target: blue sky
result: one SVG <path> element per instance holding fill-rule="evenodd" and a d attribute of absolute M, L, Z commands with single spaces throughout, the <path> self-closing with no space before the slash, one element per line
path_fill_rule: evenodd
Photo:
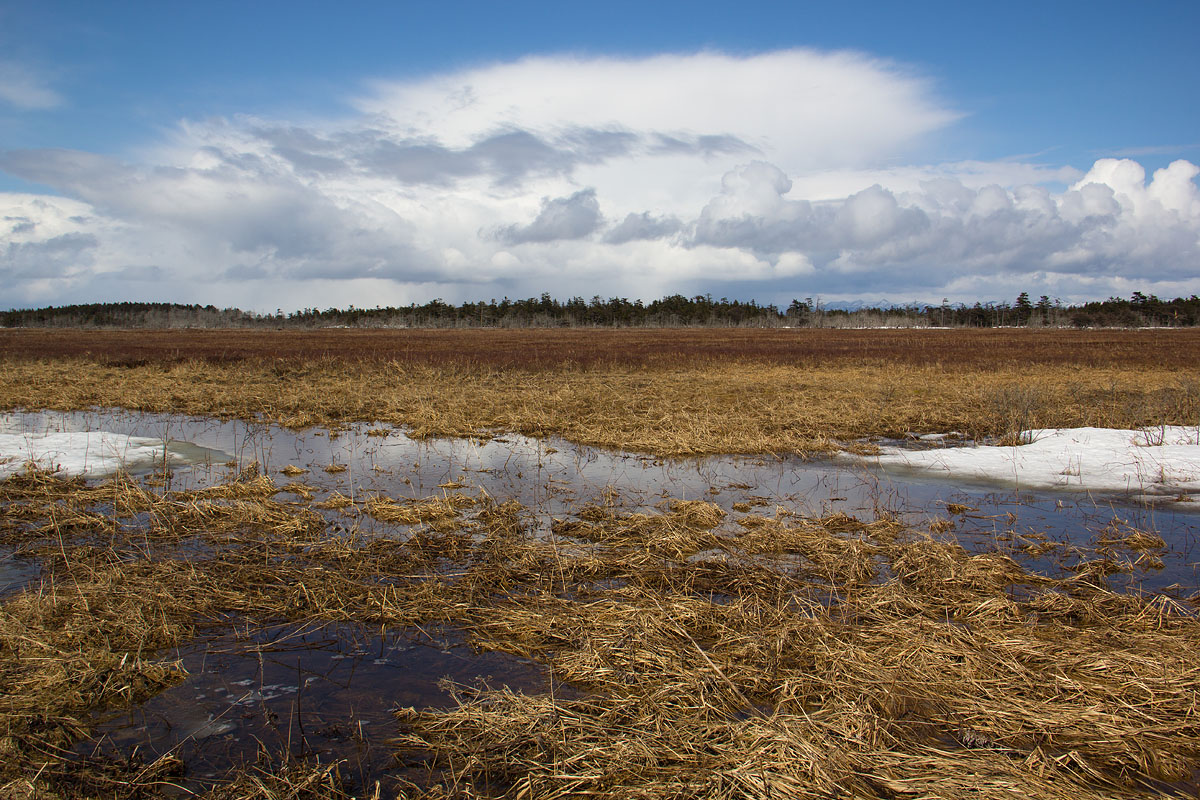
<path fill-rule="evenodd" d="M 1200 293 L 1200 207 L 1193 164 L 1200 163 L 1200 48 L 1195 47 L 1200 3 L 623 3 L 220 3 L 0 3 L 0 307 L 121 299 L 175 300 L 264 309 L 557 294 L 642 296 L 708 292 L 782 302 L 796 296 L 895 300 L 1007 298 L 1021 290 L 1076 300 L 1142 290 L 1167 295 Z"/>

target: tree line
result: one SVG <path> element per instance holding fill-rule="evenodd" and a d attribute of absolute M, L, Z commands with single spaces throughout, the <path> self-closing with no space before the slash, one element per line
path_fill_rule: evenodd
<path fill-rule="evenodd" d="M 1200 296 L 1164 300 L 1135 291 L 1128 299 L 1116 298 L 1067 306 L 1044 295 L 1036 300 L 1022 292 L 1013 303 L 915 304 L 852 308 L 832 306 L 811 297 L 793 300 L 786 308 L 706 295 L 672 295 L 648 303 L 624 298 L 574 297 L 562 302 L 545 293 L 537 298 L 449 304 L 440 299 L 402 307 L 303 309 L 292 312 L 258 313 L 235 308 L 167 303 L 127 302 L 70 305 L 0 312 L 0 327 L 167 328 L 306 328 L 603 327 L 1095 327 L 1192 326 L 1200 324 Z"/>

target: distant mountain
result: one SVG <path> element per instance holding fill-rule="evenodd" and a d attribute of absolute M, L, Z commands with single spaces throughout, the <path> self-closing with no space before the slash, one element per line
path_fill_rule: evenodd
<path fill-rule="evenodd" d="M 917 301 L 897 302 L 886 299 L 880 299 L 875 301 L 867 301 L 859 300 L 822 302 L 821 306 L 827 310 L 840 310 L 850 312 L 859 311 L 865 309 L 879 309 L 883 310 L 916 308 L 921 309 L 927 306 L 937 308 L 942 304 L 938 301 Z M 1001 306 L 1006 301 L 996 300 L 979 301 L 981 306 Z M 974 305 L 974 303 L 947 302 L 947 308 L 969 307 Z"/>
<path fill-rule="evenodd" d="M 900 304 L 896 304 L 886 299 L 881 299 L 877 301 L 865 301 L 861 300 L 845 301 L 835 301 L 821 304 L 826 310 L 841 310 L 851 312 L 858 311 L 864 309 L 889 309 L 895 307 L 904 307 Z"/>

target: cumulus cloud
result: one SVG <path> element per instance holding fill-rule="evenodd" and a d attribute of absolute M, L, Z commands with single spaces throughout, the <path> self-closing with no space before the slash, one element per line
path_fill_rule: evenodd
<path fill-rule="evenodd" d="M 301 172 L 327 176 L 384 176 L 402 183 L 448 187 L 465 178 L 486 177 L 498 184 L 512 184 L 530 177 L 567 175 L 580 164 L 592 164 L 631 154 L 640 137 L 626 131 L 573 128 L 548 138 L 520 128 L 485 133 L 468 147 L 450 148 L 431 137 L 394 137 L 380 131 L 341 132 L 326 137 L 302 128 L 261 127 L 254 133 L 271 147 L 272 152 Z M 712 145 L 683 143 L 689 153 L 709 153 Z"/>
<path fill-rule="evenodd" d="M 563 198 L 545 199 L 537 216 L 530 224 L 523 226 L 509 226 L 501 230 L 498 237 L 510 243 L 541 243 L 585 238 L 597 230 L 603 220 L 594 188 L 585 189 Z"/>
<path fill-rule="evenodd" d="M 831 160 L 853 163 L 897 152 L 897 145 L 948 124 L 959 116 L 933 99 L 928 82 L 890 64 L 858 54 L 789 50 L 742 57 L 713 52 L 638 59 L 535 57 L 438 76 L 419 82 L 378 83 L 376 94 L 359 102 L 361 109 L 390 120 L 392 128 L 406 136 L 437 136 L 450 146 L 469 147 L 485 131 L 498 127 L 549 133 L 566 127 L 637 132 L 650 137 L 649 146 L 670 150 L 676 142 L 706 152 L 741 152 L 749 146 L 788 153 L 788 162 L 827 163 Z"/>
<path fill-rule="evenodd" d="M 91 262 L 90 252 L 98 245 L 97 239 L 93 235 L 80 233 L 71 233 L 36 242 L 8 242 L 0 258 L 0 274 L 8 280 L 56 278 L 66 276 L 72 269 L 89 266 Z"/>
<path fill-rule="evenodd" d="M 375 204 L 339 197 L 305 182 L 252 153 L 240 153 L 232 156 L 206 149 L 187 167 L 135 167 L 104 157 L 71 151 L 14 151 L 0 159 L 0 166 L 21 177 L 61 187 L 87 203 L 96 214 L 141 229 L 141 252 L 163 246 L 185 261 L 207 262 L 200 268 L 257 266 L 270 274 L 294 278 L 335 277 L 387 277 L 401 280 L 426 278 L 426 259 L 414 249 L 406 221 Z"/>
<path fill-rule="evenodd" d="M 1200 168 L 1187 161 L 1179 160 L 1160 170 L 1156 170 L 1151 181 L 1147 185 L 1144 167 L 1132 160 L 1107 158 L 1096 161 L 1091 170 L 1072 187 L 1072 191 L 1103 190 L 1121 207 L 1139 216 L 1161 216 L 1165 212 L 1187 219 L 1200 218 L 1200 198 L 1194 180 L 1200 172 Z"/>
<path fill-rule="evenodd" d="M 798 253 L 812 260 L 822 286 L 835 292 L 852 293 L 851 275 L 871 275 L 879 288 L 925 293 L 927 289 L 955 284 L 965 289 L 974 275 L 982 288 L 997 274 L 1008 276 L 1010 287 L 1024 281 L 1043 288 L 1055 282 L 1084 287 L 1087 278 L 1104 275 L 1116 283 L 1136 274 L 1147 283 L 1200 285 L 1195 265 L 1200 254 L 1200 193 L 1194 180 L 1200 169 L 1181 160 L 1156 173 L 1148 183 L 1139 164 L 1104 159 L 1066 191 L 1055 195 L 1043 187 L 987 185 L 975 188 L 948 177 L 926 182 L 916 191 L 897 192 L 875 185 L 837 201 L 817 203 L 786 197 L 793 185 L 781 171 L 766 163 L 753 163 L 726 174 L 721 191 L 701 211 L 692 241 L 698 245 L 752 250 L 763 255 Z"/>
<path fill-rule="evenodd" d="M 793 50 L 745 56 L 699 53 L 635 59 L 538 57 L 406 81 L 379 82 L 346 119 L 302 122 L 249 118 L 185 121 L 154 147 L 126 160 L 80 151 L 31 150 L 0 153 L 0 170 L 53 188 L 63 196 L 0 195 L 0 305 L 147 297 L 258 308 L 374 302 L 399 303 L 537 294 L 643 296 L 712 291 L 784 301 L 793 296 L 1004 297 L 1025 289 L 1069 298 L 1103 296 L 1126 290 L 1200 292 L 1198 167 L 1180 160 L 1150 176 L 1133 160 L 1104 159 L 1087 168 L 1017 162 L 911 163 L 913 148 L 960 116 L 941 102 L 929 81 L 900 66 L 857 54 Z"/>

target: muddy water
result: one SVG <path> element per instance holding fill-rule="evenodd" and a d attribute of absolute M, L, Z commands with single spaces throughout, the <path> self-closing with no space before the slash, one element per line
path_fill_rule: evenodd
<path fill-rule="evenodd" d="M 731 511 L 734 503 L 750 503 L 754 513 L 773 515 L 777 506 L 807 516 L 838 512 L 868 518 L 887 512 L 922 527 L 935 518 L 950 519 L 961 542 L 972 548 L 1002 546 L 1021 536 L 1087 545 L 1114 519 L 1159 533 L 1169 545 L 1162 569 L 1136 572 L 1124 580 L 1132 590 L 1190 594 L 1200 587 L 1200 511 L 1168 506 L 1146 507 L 1120 497 L 1061 492 L 1032 493 L 985 485 L 966 486 L 933 477 L 888 473 L 851 462 L 765 456 L 665 459 L 508 435 L 484 441 L 452 440 L 415 441 L 385 425 L 355 424 L 340 432 L 317 429 L 295 432 L 264 424 L 176 416 L 94 411 L 65 414 L 27 413 L 0 415 L 3 429 L 29 431 L 98 430 L 163 439 L 174 458 L 149 476 L 171 488 L 184 489 L 215 483 L 254 463 L 283 483 L 298 481 L 310 486 L 318 497 L 335 491 L 352 498 L 380 494 L 400 499 L 442 494 L 445 484 L 461 484 L 468 493 L 484 492 L 499 500 L 518 499 L 548 533 L 552 519 L 576 514 L 582 504 L 616 494 L 626 510 L 657 510 L 667 498 L 710 500 Z M 493 684 L 542 691 L 547 677 L 538 665 L 504 655 L 471 653 L 451 631 L 382 631 L 330 625 L 309 629 L 279 628 L 201 637 L 170 657 L 182 659 L 190 675 L 184 683 L 105 723 L 102 746 L 126 753 L 136 745 L 145 753 L 178 752 L 196 779 L 254 759 L 259 746 L 344 759 L 352 778 L 367 782 L 391 769 L 386 739 L 396 731 L 389 711 L 398 705 L 435 706 L 451 702 L 437 684 L 442 677 L 469 683 L 486 678 Z M 13 592 L 37 575 L 37 566 L 0 552 L 0 595 Z M 288 479 L 277 472 L 290 465 L 307 472 Z M 1049 561 L 1036 566 L 1053 572 L 1058 566 Z"/>

